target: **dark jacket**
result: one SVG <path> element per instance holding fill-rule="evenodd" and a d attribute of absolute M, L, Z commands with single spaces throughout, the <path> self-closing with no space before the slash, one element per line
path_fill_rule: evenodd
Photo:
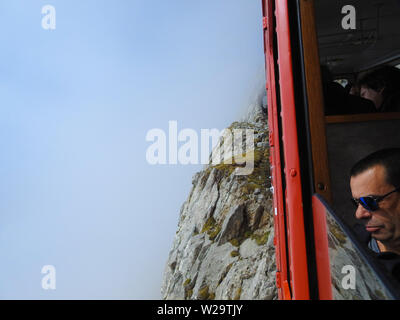
<path fill-rule="evenodd" d="M 326 115 L 345 115 L 354 114 L 369 113 L 373 113 L 377 112 L 377 111 L 373 102 L 369 100 L 356 96 L 347 93 L 346 89 L 339 84 L 335 82 L 331 82 L 324 85 L 325 114 Z"/>
<path fill-rule="evenodd" d="M 379 111 L 382 112 L 400 112 L 400 92 L 396 93 L 395 93 L 387 97 L 383 102 L 381 107 Z"/>
<path fill-rule="evenodd" d="M 400 284 L 400 255 L 392 252 L 381 252 L 376 244 L 376 240 L 372 238 L 370 233 L 365 230 L 365 226 L 358 224 L 353 227 L 353 229 L 355 232 L 356 236 L 364 246 L 373 258 L 375 258 L 377 262 L 387 270 L 388 274 L 395 278 Z"/>

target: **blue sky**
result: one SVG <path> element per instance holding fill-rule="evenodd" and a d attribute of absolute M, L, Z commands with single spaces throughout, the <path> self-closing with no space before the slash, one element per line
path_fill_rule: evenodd
<path fill-rule="evenodd" d="M 179 165 L 151 166 L 146 161 L 146 133 L 155 127 L 167 131 L 169 121 L 178 120 L 178 129 L 224 128 L 237 119 L 250 100 L 263 72 L 261 1 L 237 0 L 172 0 L 168 1 L 120 0 L 6 0 L 0 2 L 0 37 L 3 41 L 0 56 L 0 246 L 0 299 L 159 299 L 163 271 L 176 229 L 181 205 L 189 194 L 192 176 L 202 165 Z M 41 288 L 42 265 L 54 265 L 56 269 L 57 289 L 45 291 Z M 41 8 L 48 3 L 56 8 L 56 30 L 43 30 Z"/>

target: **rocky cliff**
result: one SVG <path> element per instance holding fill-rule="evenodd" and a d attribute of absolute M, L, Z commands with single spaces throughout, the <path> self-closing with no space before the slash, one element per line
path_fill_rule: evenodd
<path fill-rule="evenodd" d="M 251 152 L 254 159 L 254 171 L 249 175 L 236 175 L 237 170 L 240 166 L 234 162 L 230 164 L 209 164 L 200 172 L 194 175 L 192 183 L 193 187 L 187 200 L 182 206 L 177 230 L 165 269 L 161 291 L 163 299 L 275 299 L 277 295 L 275 284 L 275 255 L 273 241 L 272 195 L 270 191 L 270 181 L 267 122 L 261 103 L 257 102 L 252 107 L 243 121 L 233 123 L 229 129 L 252 129 L 255 134 Z M 220 143 L 213 151 L 211 156 L 222 148 Z"/>

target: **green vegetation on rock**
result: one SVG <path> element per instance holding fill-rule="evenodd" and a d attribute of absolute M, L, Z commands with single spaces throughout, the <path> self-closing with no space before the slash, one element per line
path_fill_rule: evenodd
<path fill-rule="evenodd" d="M 235 296 L 233 300 L 240 300 L 240 298 L 242 291 L 242 287 L 240 287 L 236 292 Z"/>
<path fill-rule="evenodd" d="M 208 218 L 203 227 L 201 231 L 201 233 L 207 232 L 212 229 L 215 228 L 216 224 L 216 222 L 214 218 L 215 217 L 212 217 Z"/>
<path fill-rule="evenodd" d="M 201 233 L 202 233 L 206 232 L 209 236 L 210 240 L 214 240 L 220 232 L 222 227 L 219 223 L 218 225 L 217 223 L 213 217 L 210 217 L 205 223 L 201 231 Z"/>
<path fill-rule="evenodd" d="M 251 235 L 251 239 L 255 240 L 258 245 L 261 246 L 266 244 L 269 236 L 270 232 L 267 232 L 262 235 L 253 234 Z"/>
<path fill-rule="evenodd" d="M 239 256 L 239 251 L 235 250 L 230 253 L 231 257 L 235 257 Z"/>
<path fill-rule="evenodd" d="M 240 242 L 239 239 L 235 238 L 231 240 L 230 241 L 230 242 L 233 246 L 238 247 L 240 246 Z"/>
<path fill-rule="evenodd" d="M 208 233 L 210 240 L 214 240 L 217 236 L 221 230 L 221 225 L 216 225 L 214 229 L 210 230 Z"/>
<path fill-rule="evenodd" d="M 199 290 L 199 298 L 202 300 L 206 300 L 208 299 L 210 294 L 209 291 L 209 286 L 207 285 L 205 286 Z"/>
<path fill-rule="evenodd" d="M 342 231 L 336 226 L 332 224 L 329 229 L 329 230 L 339 243 L 339 244 L 343 246 L 346 242 L 346 238 Z"/>

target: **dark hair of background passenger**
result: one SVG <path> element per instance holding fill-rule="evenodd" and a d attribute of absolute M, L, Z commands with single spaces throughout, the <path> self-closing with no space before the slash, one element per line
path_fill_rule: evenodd
<path fill-rule="evenodd" d="M 400 69 L 390 66 L 384 66 L 363 76 L 358 82 L 358 85 L 373 89 L 373 90 L 378 91 L 383 90 L 382 94 L 384 98 L 400 90 Z"/>

